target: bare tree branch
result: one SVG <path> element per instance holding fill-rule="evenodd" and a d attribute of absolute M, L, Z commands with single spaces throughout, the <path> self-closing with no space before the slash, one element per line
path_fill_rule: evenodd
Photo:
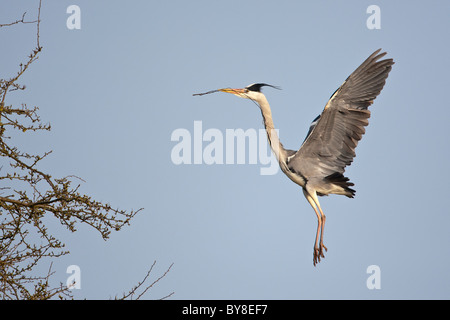
<path fill-rule="evenodd" d="M 65 248 L 65 244 L 49 232 L 43 218 L 55 218 L 70 231 L 75 232 L 79 224 L 87 225 L 98 231 L 103 239 L 107 239 L 112 231 L 119 231 L 142 209 L 127 211 L 113 208 L 109 204 L 94 200 L 93 198 L 80 192 L 80 184 L 74 184 L 74 178 L 83 181 L 82 179 L 71 175 L 61 178 L 56 178 L 39 168 L 41 160 L 50 155 L 51 150 L 38 155 L 25 152 L 13 145 L 14 137 L 21 134 L 28 134 L 38 131 L 50 131 L 51 125 L 41 123 L 37 107 L 29 108 L 26 104 L 16 107 L 7 103 L 10 92 L 25 90 L 26 86 L 17 82 L 21 77 L 38 58 L 42 50 L 40 43 L 41 4 L 40 0 L 36 20 L 25 20 L 26 12 L 15 22 L 0 24 L 0 29 L 20 24 L 34 25 L 36 34 L 36 46 L 24 62 L 19 65 L 17 73 L 9 78 L 0 75 L 0 155 L 2 162 L 0 169 L 0 183 L 9 185 L 0 185 L 0 299 L 49 299 L 57 296 L 62 299 L 73 297 L 68 288 L 62 284 L 56 287 L 50 287 L 50 277 L 54 274 L 51 270 L 51 263 L 48 273 L 42 277 L 34 275 L 35 267 L 44 261 L 48 262 L 69 253 Z M 147 275 L 126 297 L 132 297 L 149 277 L 154 263 Z M 170 271 L 171 265 L 167 271 L 144 290 L 138 297 L 138 299 Z M 8 47 L 4 45 L 3 50 Z"/>
<path fill-rule="evenodd" d="M 144 279 L 131 289 L 128 293 L 123 295 L 119 300 L 125 300 L 129 298 L 133 301 L 133 297 L 142 286 L 147 280 L 149 278 L 156 263 L 156 260 L 155 260 L 144 278 Z M 135 300 L 139 300 L 146 292 L 162 279 L 166 276 L 171 269 L 173 265 L 173 262 L 166 271 L 149 285 L 145 287 Z M 159 299 L 162 300 L 171 297 L 174 293 L 175 292 L 171 292 L 171 293 Z"/>
<path fill-rule="evenodd" d="M 26 24 L 33 24 L 37 23 L 39 19 L 38 20 L 30 21 L 25 21 L 25 18 L 26 12 L 24 12 L 21 19 L 19 19 L 13 22 L 4 24 L 0 24 L 0 28 L 3 27 L 11 26 L 17 24 L 21 23 Z"/>

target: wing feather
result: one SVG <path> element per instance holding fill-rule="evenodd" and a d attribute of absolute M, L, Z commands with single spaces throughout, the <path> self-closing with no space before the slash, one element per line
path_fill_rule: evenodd
<path fill-rule="evenodd" d="M 324 178 L 331 177 L 335 180 L 348 181 L 346 177 L 338 178 L 345 172 L 345 167 L 351 164 L 355 155 L 355 148 L 365 132 L 365 126 L 369 124 L 370 112 L 368 108 L 383 89 L 389 73 L 394 63 L 392 59 L 379 60 L 387 53 L 379 53 L 381 48 L 367 58 L 346 80 L 335 92 L 327 103 L 316 124 L 308 134 L 301 148 L 289 159 L 288 166 L 293 172 L 299 172 L 307 178 Z"/>

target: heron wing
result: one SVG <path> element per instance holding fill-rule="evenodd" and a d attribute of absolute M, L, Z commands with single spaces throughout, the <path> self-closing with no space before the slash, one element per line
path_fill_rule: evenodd
<path fill-rule="evenodd" d="M 341 179 L 346 167 L 351 164 L 355 155 L 355 148 L 365 132 L 365 128 L 368 124 L 370 113 L 367 109 L 382 90 L 389 73 L 394 63 L 392 59 L 377 61 L 387 53 L 379 53 L 379 49 L 366 59 L 346 80 L 335 92 L 328 101 L 316 124 L 311 129 L 301 147 L 295 154 L 289 158 L 288 167 L 291 171 L 299 173 L 306 178 L 315 177 Z"/>
<path fill-rule="evenodd" d="M 312 132 L 315 127 L 320 119 L 321 115 L 318 115 L 312 122 L 310 125 L 309 129 L 305 138 L 303 142 L 306 141 L 306 140 Z"/>

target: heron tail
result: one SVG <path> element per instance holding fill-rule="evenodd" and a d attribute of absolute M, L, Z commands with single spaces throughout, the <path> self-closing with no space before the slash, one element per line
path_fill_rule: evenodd
<path fill-rule="evenodd" d="M 344 195 L 345 195 L 350 198 L 352 198 L 355 196 L 355 192 L 357 192 L 353 189 L 349 187 L 354 186 L 354 183 L 350 182 L 349 179 L 342 174 L 338 172 L 336 172 L 326 177 L 325 178 L 326 181 L 340 187 L 344 190 Z"/>

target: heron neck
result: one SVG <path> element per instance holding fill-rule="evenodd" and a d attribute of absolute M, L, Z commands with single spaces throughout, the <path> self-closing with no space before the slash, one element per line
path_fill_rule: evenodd
<path fill-rule="evenodd" d="M 283 145 L 280 141 L 276 130 L 273 121 L 270 106 L 265 96 L 263 96 L 257 101 L 260 107 L 262 113 L 264 124 L 268 138 L 269 144 L 279 163 L 285 163 L 287 158 L 287 154 L 285 149 Z"/>

